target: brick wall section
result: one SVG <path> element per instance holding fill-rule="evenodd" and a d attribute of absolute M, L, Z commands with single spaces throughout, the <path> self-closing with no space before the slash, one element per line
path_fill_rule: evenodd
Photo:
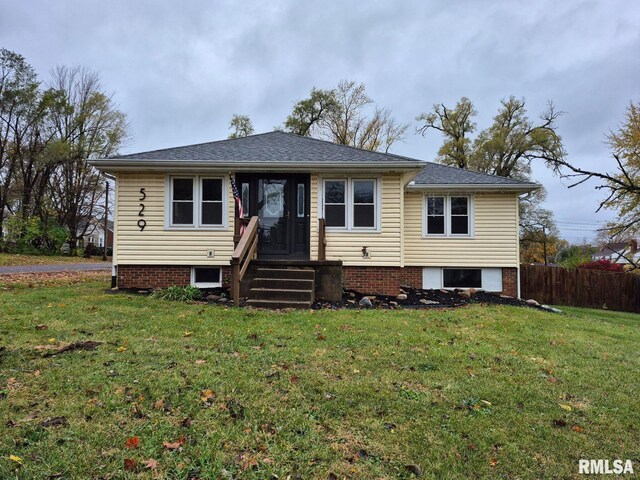
<path fill-rule="evenodd" d="M 502 278 L 503 294 L 508 295 L 514 297 L 518 296 L 517 288 L 518 282 L 518 269 L 514 267 L 503 267 L 502 270 Z"/>
<path fill-rule="evenodd" d="M 343 268 L 344 288 L 367 294 L 395 295 L 399 293 L 400 285 L 408 285 L 417 288 L 422 288 L 422 267 L 385 267 L 377 266 L 367 267 L 345 266 Z"/>
<path fill-rule="evenodd" d="M 156 265 L 118 265 L 117 271 L 118 283 L 118 288 L 129 288 L 152 289 L 165 288 L 169 286 L 185 286 L 190 284 L 190 266 Z M 228 287 L 230 278 L 230 267 L 222 266 L 222 277 L 223 287 Z"/>

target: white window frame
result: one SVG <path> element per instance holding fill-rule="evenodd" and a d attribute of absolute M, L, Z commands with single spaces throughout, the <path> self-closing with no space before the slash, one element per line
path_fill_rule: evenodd
<path fill-rule="evenodd" d="M 198 288 L 215 288 L 222 287 L 222 271 L 220 266 L 216 266 L 199 265 L 201 266 L 192 266 L 190 272 L 190 284 Z M 219 282 L 206 282 L 196 283 L 195 278 L 195 274 L 197 269 L 217 269 L 219 272 Z"/>
<path fill-rule="evenodd" d="M 325 182 L 337 181 L 341 181 L 345 182 L 345 227 L 330 226 L 326 226 L 326 231 L 347 232 L 381 232 L 381 221 L 382 187 L 381 189 L 382 182 L 381 178 L 367 175 L 362 176 L 334 177 L 322 178 L 320 183 L 319 202 L 318 210 L 322 213 L 322 218 L 325 218 L 325 204 L 324 200 L 325 186 Z M 354 194 L 353 181 L 373 180 L 374 186 L 374 227 L 356 227 L 353 225 L 354 207 L 353 196 Z"/>
<path fill-rule="evenodd" d="M 199 176 L 198 182 L 199 190 L 198 192 L 200 197 L 199 199 L 198 206 L 199 215 L 198 218 L 198 225 L 205 228 L 219 228 L 224 226 L 225 208 L 225 192 L 224 188 L 225 186 L 224 179 L 220 177 L 210 176 Z M 222 211 L 221 212 L 221 224 L 204 224 L 202 221 L 202 203 L 220 203 Z M 203 186 L 204 180 L 221 180 L 221 200 L 204 200 L 202 192 L 203 192 Z"/>
<path fill-rule="evenodd" d="M 474 234 L 475 222 L 474 209 L 475 200 L 473 195 L 466 193 L 440 193 L 432 192 L 424 195 L 422 205 L 423 203 L 422 234 L 423 238 L 473 238 Z M 451 197 L 466 197 L 468 200 L 468 233 L 464 234 L 455 234 L 451 233 Z M 427 222 L 428 212 L 427 199 L 434 197 L 444 197 L 444 208 L 445 234 L 434 234 L 428 233 L 428 227 Z"/>
<path fill-rule="evenodd" d="M 204 175 L 167 175 L 165 183 L 165 230 L 198 230 L 209 231 L 224 230 L 228 229 L 228 182 L 226 176 Z M 193 214 L 193 222 L 190 224 L 173 224 L 173 179 L 189 179 L 193 180 L 193 201 L 194 205 Z M 203 224 L 201 219 L 202 211 L 202 181 L 206 179 L 222 180 L 222 224 L 218 225 L 208 224 Z"/>

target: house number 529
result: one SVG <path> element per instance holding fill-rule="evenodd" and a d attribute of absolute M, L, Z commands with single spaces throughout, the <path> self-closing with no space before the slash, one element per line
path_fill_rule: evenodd
<path fill-rule="evenodd" d="M 140 210 L 138 214 L 139 217 L 144 217 L 145 204 L 143 203 L 142 203 L 146 198 L 145 188 L 140 188 L 140 192 L 141 196 L 139 199 L 140 203 L 139 202 Z M 141 232 L 145 229 L 146 225 L 146 221 L 144 218 L 140 218 L 137 222 L 138 227 L 139 227 Z"/>

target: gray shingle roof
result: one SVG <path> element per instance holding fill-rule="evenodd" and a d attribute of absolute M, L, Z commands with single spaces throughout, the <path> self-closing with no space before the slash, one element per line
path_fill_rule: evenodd
<path fill-rule="evenodd" d="M 504 177 L 466 170 L 459 168 L 428 162 L 413 180 L 416 186 L 423 185 L 488 185 L 521 186 L 532 185 L 532 182 L 526 182 Z"/>
<path fill-rule="evenodd" d="M 176 162 L 187 161 L 208 161 L 214 163 L 252 162 L 259 163 L 282 162 L 301 163 L 305 162 L 324 163 L 368 163 L 415 162 L 417 167 L 423 163 L 419 160 L 392 154 L 370 151 L 285 132 L 276 131 L 241 138 L 224 140 L 185 146 L 117 156 L 110 159 L 153 160 L 171 160 Z"/>
<path fill-rule="evenodd" d="M 275 131 L 236 139 L 230 139 L 118 156 L 89 161 L 94 165 L 108 172 L 112 167 L 171 169 L 180 168 L 184 169 L 213 167 L 218 168 L 228 167 L 243 168 L 250 171 L 261 165 L 266 168 L 303 169 L 341 166 L 381 167 L 411 169 L 423 168 L 412 181 L 413 185 L 418 188 L 422 185 L 481 185 L 491 187 L 519 188 L 528 189 L 533 184 L 512 179 L 474 172 L 393 154 L 370 151 L 317 139 L 279 131 Z"/>

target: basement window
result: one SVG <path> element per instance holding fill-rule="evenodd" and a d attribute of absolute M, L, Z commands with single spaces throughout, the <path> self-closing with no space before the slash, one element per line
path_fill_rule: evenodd
<path fill-rule="evenodd" d="M 482 288 L 482 269 L 453 269 L 445 268 L 443 271 L 443 288 Z"/>
<path fill-rule="evenodd" d="M 192 267 L 191 272 L 191 285 L 200 288 L 214 288 L 222 286 L 221 269 L 218 267 Z"/>

